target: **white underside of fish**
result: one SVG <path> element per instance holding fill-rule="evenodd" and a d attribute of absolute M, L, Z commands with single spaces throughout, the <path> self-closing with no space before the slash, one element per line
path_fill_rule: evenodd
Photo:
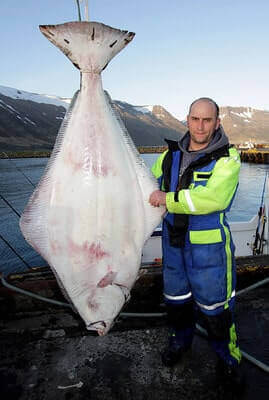
<path fill-rule="evenodd" d="M 157 183 L 136 150 L 130 138 L 111 108 L 109 99 L 103 92 L 100 73 L 82 70 L 81 89 L 75 96 L 59 132 L 52 156 L 44 175 L 29 201 L 20 221 L 20 227 L 27 241 L 48 261 L 65 293 L 85 322 L 88 329 L 96 330 L 100 334 L 106 334 L 127 299 L 138 274 L 144 244 L 160 221 L 163 210 L 151 206 L 148 202 L 150 193 L 158 188 Z M 86 23 L 94 26 L 96 34 L 98 23 Z"/>

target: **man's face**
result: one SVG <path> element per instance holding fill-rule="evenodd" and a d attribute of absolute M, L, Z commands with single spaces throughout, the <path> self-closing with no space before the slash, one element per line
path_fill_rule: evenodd
<path fill-rule="evenodd" d="M 202 100 L 195 103 L 192 107 L 190 113 L 187 118 L 187 121 L 190 134 L 190 145 L 191 149 L 196 150 L 202 149 L 208 145 L 215 131 L 219 127 L 220 123 L 220 119 L 216 117 L 216 110 L 215 105 L 207 101 Z"/>

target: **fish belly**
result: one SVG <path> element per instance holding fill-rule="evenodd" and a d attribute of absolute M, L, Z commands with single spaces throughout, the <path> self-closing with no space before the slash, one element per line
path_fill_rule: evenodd
<path fill-rule="evenodd" d="M 147 203 L 150 193 L 157 188 L 157 183 L 143 162 L 130 139 L 123 130 L 113 113 L 103 91 L 100 79 L 86 75 L 80 91 L 73 103 L 60 131 L 52 156 L 44 175 L 29 201 L 20 221 L 21 230 L 28 241 L 48 262 L 66 292 L 69 299 L 84 320 L 88 328 L 97 330 L 101 334 L 106 333 L 123 306 L 137 277 L 141 259 L 141 255 L 144 244 L 160 221 L 163 210 L 154 208 Z"/>

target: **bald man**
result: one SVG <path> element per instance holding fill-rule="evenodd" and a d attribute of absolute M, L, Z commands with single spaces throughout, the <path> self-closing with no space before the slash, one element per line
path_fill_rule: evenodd
<path fill-rule="evenodd" d="M 218 370 L 225 384 L 231 385 L 236 392 L 243 389 L 243 380 L 239 367 L 241 355 L 237 342 L 233 313 L 234 308 L 236 276 L 234 253 L 234 246 L 226 216 L 231 206 L 238 184 L 240 165 L 240 158 L 236 149 L 231 146 L 220 124 L 218 105 L 211 98 L 199 98 L 191 104 L 187 118 L 188 131 L 179 142 L 168 141 L 168 150 L 161 154 L 153 166 L 152 171 L 159 182 L 160 189 L 151 194 L 149 201 L 155 207 L 166 205 L 167 213 L 164 219 L 162 235 L 164 296 L 170 329 L 169 343 L 162 355 L 163 365 L 172 366 L 179 362 L 183 353 L 191 347 L 197 315 L 201 316 L 208 333 L 210 342 L 218 357 Z"/>

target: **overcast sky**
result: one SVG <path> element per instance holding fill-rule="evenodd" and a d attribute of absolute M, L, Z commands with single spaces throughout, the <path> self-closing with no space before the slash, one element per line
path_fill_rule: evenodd
<path fill-rule="evenodd" d="M 136 36 L 130 44 L 112 60 L 103 74 L 103 85 L 113 99 L 125 101 L 135 105 L 147 105 L 160 104 L 178 118 L 185 118 L 189 104 L 196 98 L 203 96 L 213 97 L 221 106 L 251 106 L 255 108 L 269 110 L 269 23 L 269 0 L 264 0 L 89 0 L 89 8 L 90 20 L 101 22 L 117 28 L 136 32 Z M 32 92 L 71 97 L 79 86 L 79 72 L 65 56 L 42 35 L 38 28 L 38 24 L 56 24 L 79 19 L 75 0 L 0 0 L 0 85 L 12 87 Z M 83 12 L 85 1 L 80 3 Z"/>

